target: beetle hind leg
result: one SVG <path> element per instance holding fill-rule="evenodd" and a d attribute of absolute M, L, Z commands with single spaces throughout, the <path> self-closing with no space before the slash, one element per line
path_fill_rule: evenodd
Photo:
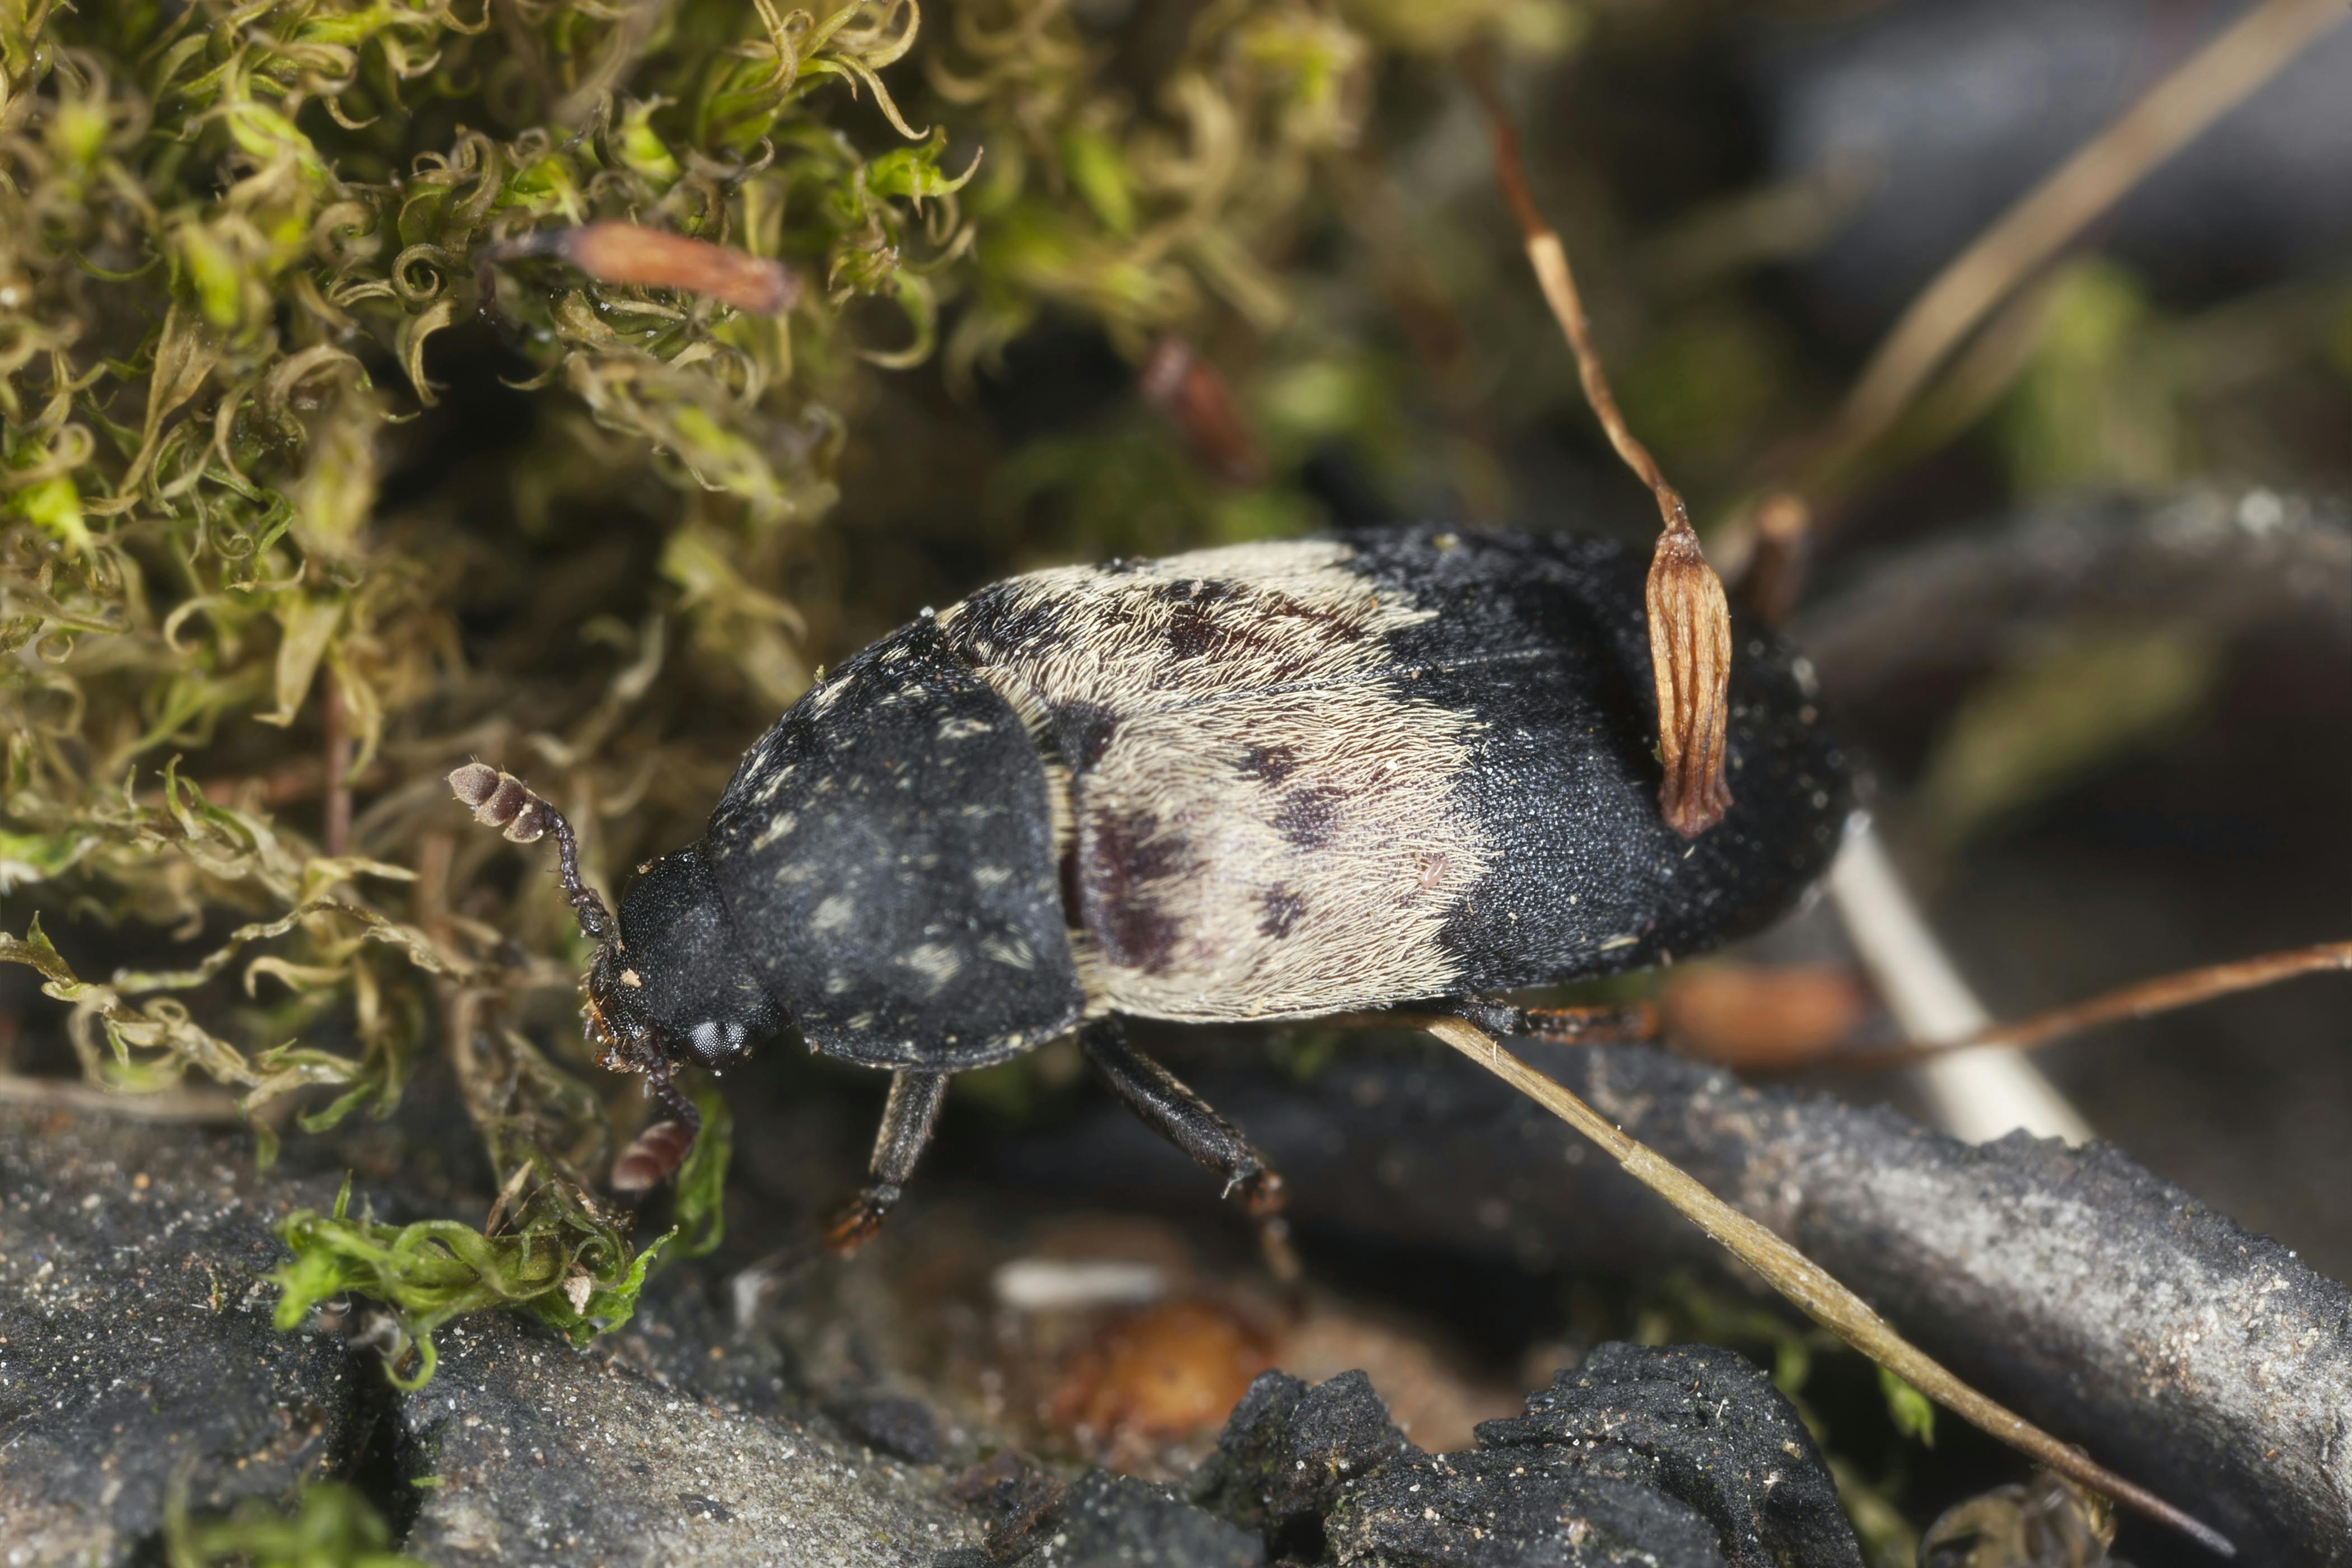
<path fill-rule="evenodd" d="M 869 1168 L 870 1182 L 826 1227 L 825 1244 L 836 1256 L 852 1254 L 875 1234 L 898 1201 L 922 1152 L 934 1133 L 950 1074 L 899 1071 L 893 1076 Z"/>
<path fill-rule="evenodd" d="M 1656 1007 L 1647 1003 L 1549 1008 L 1524 1008 L 1497 999 L 1474 996 L 1453 999 L 1439 1005 L 1437 1011 L 1462 1018 L 1492 1034 L 1569 1044 L 1655 1044 L 1662 1036 L 1661 1019 Z M 1421 1009 L 1408 1007 L 1402 1011 L 1411 1016 Z"/>
<path fill-rule="evenodd" d="M 1084 1026 L 1080 1037 L 1085 1056 L 1117 1095 L 1149 1126 L 1203 1166 L 1224 1178 L 1223 1196 L 1237 1196 L 1258 1226 L 1261 1244 L 1270 1271 L 1286 1285 L 1297 1282 L 1300 1269 L 1281 1214 L 1287 1198 L 1282 1178 L 1239 1131 L 1164 1067 L 1131 1046 L 1116 1019 L 1099 1019 Z"/>

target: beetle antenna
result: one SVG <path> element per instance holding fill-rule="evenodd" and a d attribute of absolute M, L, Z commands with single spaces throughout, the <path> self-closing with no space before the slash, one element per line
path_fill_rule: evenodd
<path fill-rule="evenodd" d="M 501 828 L 507 840 L 526 845 L 551 835 L 556 839 L 561 884 L 583 933 L 598 942 L 610 942 L 614 935 L 614 923 L 606 905 L 581 877 L 574 830 L 561 812 L 513 775 L 476 761 L 454 770 L 446 778 L 457 799 L 473 812 L 476 822 Z"/>

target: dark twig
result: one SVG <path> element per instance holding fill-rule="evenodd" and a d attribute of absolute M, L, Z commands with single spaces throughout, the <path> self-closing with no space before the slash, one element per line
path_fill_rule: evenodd
<path fill-rule="evenodd" d="M 2104 1467 L 1978 1391 L 1895 1331 L 1868 1304 L 1774 1232 L 1723 1200 L 1668 1160 L 1625 1133 L 1572 1092 L 1502 1047 L 1499 1040 L 1462 1017 L 1433 1017 L 1421 1022 L 1424 1029 L 1570 1124 L 1759 1275 L 1785 1298 L 1860 1352 L 1985 1432 L 2050 1468 L 2133 1507 L 2227 1557 L 2236 1550 L 2220 1532 Z"/>

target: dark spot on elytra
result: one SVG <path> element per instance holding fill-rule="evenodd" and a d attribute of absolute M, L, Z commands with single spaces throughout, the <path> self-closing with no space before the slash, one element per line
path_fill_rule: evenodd
<path fill-rule="evenodd" d="M 1213 662 L 1268 653 L 1287 654 L 1269 674 L 1278 681 L 1304 668 L 1315 648 L 1362 640 L 1368 634 L 1363 616 L 1373 607 L 1369 596 L 1361 608 L 1313 606 L 1276 591 L 1255 591 L 1248 583 L 1232 580 L 1189 580 L 1161 584 L 1156 596 L 1170 608 L 1165 636 L 1171 663 Z"/>
<path fill-rule="evenodd" d="M 1250 745 L 1243 753 L 1238 770 L 1242 776 L 1277 787 L 1295 772 L 1299 764 L 1296 749 L 1286 744 L 1276 743 L 1270 745 Z"/>
<path fill-rule="evenodd" d="M 1294 889 L 1277 887 L 1260 895 L 1261 918 L 1258 928 L 1262 935 L 1274 939 L 1286 938 L 1307 910 L 1305 897 Z"/>
<path fill-rule="evenodd" d="M 1082 836 L 1079 899 L 1086 923 L 1112 963 L 1149 973 L 1164 973 L 1171 963 L 1181 923 L 1163 909 L 1157 897 L 1157 886 L 1186 874 L 1192 859 L 1190 843 L 1181 833 L 1161 833 L 1157 816 L 1139 811 L 1105 814 L 1092 820 Z"/>
<path fill-rule="evenodd" d="M 1339 824 L 1344 792 L 1329 785 L 1297 789 L 1286 795 L 1272 817 L 1273 826 L 1295 847 L 1310 850 L 1327 846 Z"/>
<path fill-rule="evenodd" d="M 1074 768 L 1086 769 L 1098 762 L 1108 745 L 1118 722 L 1116 711 L 1100 703 L 1073 701 L 1055 705 L 1050 712 L 1050 723 L 1059 751 Z"/>
<path fill-rule="evenodd" d="M 1172 616 L 1166 634 L 1170 654 L 1174 658 L 1183 660 L 1205 658 L 1221 651 L 1226 637 L 1226 629 L 1220 626 L 1213 611 L 1196 603 L 1187 602 L 1178 606 Z"/>

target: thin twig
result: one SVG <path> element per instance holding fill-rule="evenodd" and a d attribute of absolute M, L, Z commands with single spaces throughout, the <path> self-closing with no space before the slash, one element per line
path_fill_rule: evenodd
<path fill-rule="evenodd" d="M 1496 181 L 1521 229 L 1528 262 L 1575 358 L 1583 392 L 1616 453 L 1653 492 L 1663 524 L 1648 578 L 1646 601 L 1664 776 L 1659 801 L 1666 822 L 1684 837 L 1694 837 L 1718 823 L 1733 802 L 1726 782 L 1728 677 L 1731 651 L 1727 602 L 1720 581 L 1706 563 L 1683 498 L 1666 480 L 1651 452 L 1631 431 L 1620 411 L 1596 350 L 1563 243 L 1538 209 L 1524 178 L 1517 132 L 1495 83 L 1481 63 L 1472 59 L 1465 69 L 1489 118 Z"/>
<path fill-rule="evenodd" d="M 1463 1018 L 1435 1017 L 1419 1020 L 1422 1027 L 1559 1117 L 1610 1154 L 1621 1166 L 1764 1278 L 1780 1294 L 1849 1344 L 1979 1428 L 2053 1470 L 2131 1506 L 2226 1556 L 2235 1556 L 2234 1546 L 2221 1533 L 2099 1464 L 1979 1393 L 1901 1336 L 1864 1301 L 1776 1233 L 1721 1199 L 1667 1159 L 1622 1131 L 1576 1095 L 1502 1047 L 1499 1040 Z"/>
<path fill-rule="evenodd" d="M 1806 462 L 1806 492 L 1812 495 L 1894 426 L 1957 344 L 2027 276 L 2046 264 L 2150 173 L 2258 89 L 2347 14 L 2343 0 L 2264 0 L 2160 81 L 1988 228 L 1918 295 L 1881 343 Z"/>
<path fill-rule="evenodd" d="M 2352 941 L 2312 945 L 2181 972 L 2123 986 L 2082 1002 L 2049 1009 L 2018 1020 L 1987 1026 L 1963 1037 L 1943 1042 L 1920 1042 L 1831 1056 L 1824 1064 L 1840 1068 L 1873 1068 L 1906 1065 L 1960 1050 L 1994 1047 L 2015 1050 L 2032 1049 L 2113 1022 L 2150 1016 L 2307 974 L 2352 970 Z"/>

